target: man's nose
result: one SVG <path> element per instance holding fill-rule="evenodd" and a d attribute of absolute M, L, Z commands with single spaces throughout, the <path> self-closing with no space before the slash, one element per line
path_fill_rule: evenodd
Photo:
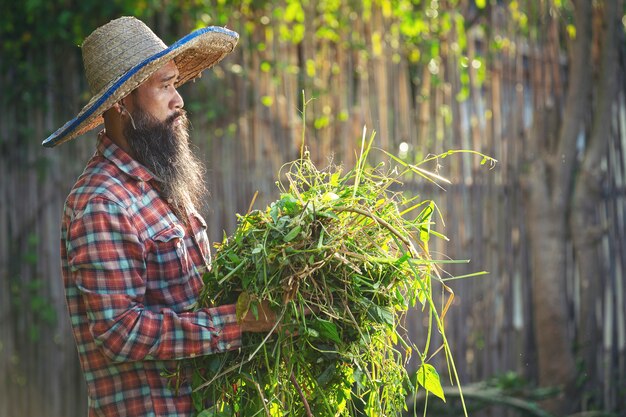
<path fill-rule="evenodd" d="M 174 108 L 179 109 L 184 107 L 184 101 L 178 90 L 175 90 L 175 96 L 173 102 Z"/>

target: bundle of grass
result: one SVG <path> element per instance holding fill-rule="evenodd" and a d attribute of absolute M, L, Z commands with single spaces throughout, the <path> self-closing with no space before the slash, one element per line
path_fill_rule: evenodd
<path fill-rule="evenodd" d="M 386 170 L 384 164 L 370 168 L 366 163 L 373 137 L 366 143 L 365 139 L 356 167 L 345 174 L 336 165 L 319 171 L 304 152 L 302 158 L 285 166 L 280 199 L 265 209 L 239 216 L 236 232 L 218 245 L 211 271 L 205 275 L 205 286 L 199 301 L 200 308 L 236 302 L 238 318 L 256 310 L 259 302 L 265 299 L 275 310 L 280 322 L 270 335 L 245 334 L 244 347 L 239 351 L 193 359 L 194 402 L 200 416 L 308 416 L 398 416 L 406 409 L 406 396 L 420 386 L 443 399 L 443 393 L 436 371 L 425 360 L 429 349 L 420 350 L 406 341 L 401 319 L 406 310 L 419 303 L 433 326 L 443 333 L 441 318 L 445 308 L 436 308 L 431 292 L 431 280 L 437 278 L 436 263 L 429 256 L 428 245 L 433 214 L 436 209 L 435 202 L 404 198 L 399 179 L 408 169 L 425 176 L 424 171 L 396 159 L 402 169 Z M 414 351 L 420 355 L 422 363 L 416 377 L 409 377 L 404 365 Z M 444 334 L 444 351 L 449 364 L 453 364 Z"/>

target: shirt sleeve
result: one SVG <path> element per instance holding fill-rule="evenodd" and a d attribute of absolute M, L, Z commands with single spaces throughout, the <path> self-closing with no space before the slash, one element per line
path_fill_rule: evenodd
<path fill-rule="evenodd" d="M 85 209 L 69 223 L 67 235 L 67 255 L 72 277 L 83 299 L 89 323 L 89 328 L 95 342 L 112 361 L 165 360 L 180 359 L 232 350 L 241 347 L 241 329 L 236 320 L 235 305 L 227 305 L 191 312 L 178 313 L 167 307 L 158 312 L 145 308 L 143 301 L 146 290 L 144 248 L 135 226 L 123 207 L 104 198 L 96 198 L 89 202 Z"/>

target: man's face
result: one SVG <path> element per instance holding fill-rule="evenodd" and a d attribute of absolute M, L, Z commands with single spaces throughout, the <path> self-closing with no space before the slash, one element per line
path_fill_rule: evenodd
<path fill-rule="evenodd" d="M 179 72 L 174 62 L 170 61 L 142 84 L 129 96 L 130 100 L 125 100 L 127 108 L 132 113 L 137 106 L 157 120 L 163 122 L 183 108 L 184 102 L 182 98 L 175 88 L 175 82 L 178 80 Z M 180 123 L 179 119 L 174 123 Z"/>

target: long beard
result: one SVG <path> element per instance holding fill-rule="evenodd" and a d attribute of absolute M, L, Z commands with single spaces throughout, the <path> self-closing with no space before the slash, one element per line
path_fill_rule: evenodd
<path fill-rule="evenodd" d="M 150 171 L 159 183 L 161 196 L 168 202 L 175 213 L 183 222 L 187 222 L 187 211 L 194 207 L 203 207 L 206 201 L 207 191 L 203 178 L 204 168 L 201 162 L 195 157 L 191 151 L 189 140 L 189 124 L 185 111 L 181 110 L 163 122 L 158 121 L 150 114 L 139 108 L 132 113 L 134 125 L 129 122 L 124 126 L 124 134 L 128 142 L 133 157 Z M 174 121 L 179 115 L 182 122 L 174 127 Z"/>

